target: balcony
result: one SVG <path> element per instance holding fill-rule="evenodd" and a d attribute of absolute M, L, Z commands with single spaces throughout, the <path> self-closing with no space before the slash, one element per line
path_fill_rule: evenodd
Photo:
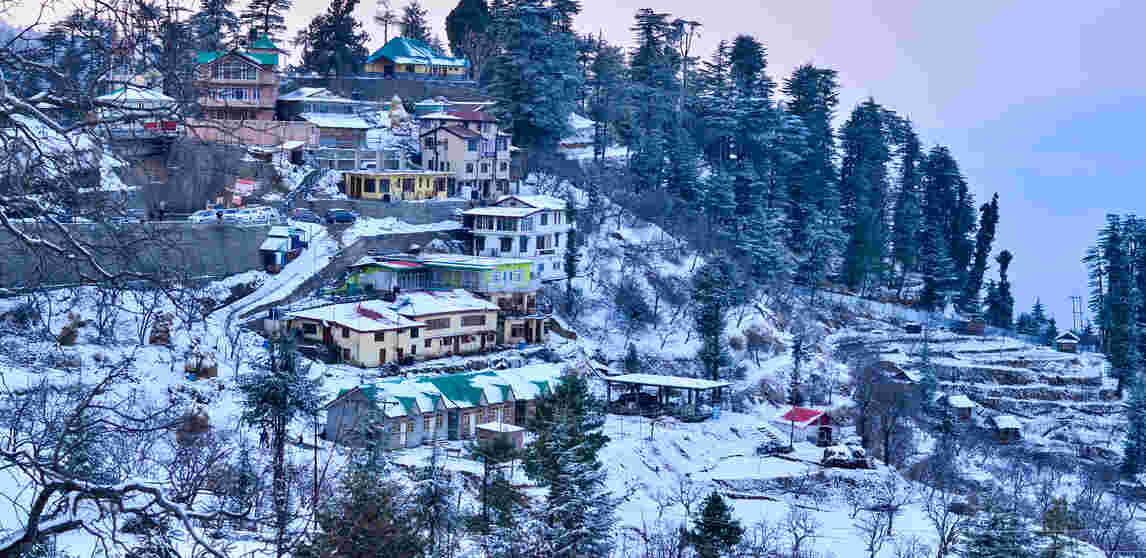
<path fill-rule="evenodd" d="M 239 108 L 262 109 L 269 109 L 273 110 L 275 106 L 275 101 L 273 98 L 269 99 L 261 98 L 256 100 L 217 99 L 209 97 L 199 97 L 198 102 L 201 107 L 206 108 Z"/>
<path fill-rule="evenodd" d="M 554 255 L 556 252 L 554 248 L 550 248 L 548 249 L 542 249 L 537 251 L 538 256 L 545 256 Z"/>

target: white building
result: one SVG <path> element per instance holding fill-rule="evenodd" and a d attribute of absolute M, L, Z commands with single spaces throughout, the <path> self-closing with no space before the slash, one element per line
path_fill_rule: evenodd
<path fill-rule="evenodd" d="M 463 213 L 464 226 L 475 236 L 471 254 L 481 256 L 523 258 L 533 260 L 532 275 L 544 281 L 564 278 L 564 253 L 569 231 L 575 226 L 568 218 L 565 201 L 551 196 L 506 196 L 492 206 L 470 209 Z"/>

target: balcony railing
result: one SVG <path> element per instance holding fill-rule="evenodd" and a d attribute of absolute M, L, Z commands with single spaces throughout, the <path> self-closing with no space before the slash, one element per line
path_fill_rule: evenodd
<path fill-rule="evenodd" d="M 554 255 L 555 253 L 555 249 L 549 248 L 551 249 L 542 249 L 537 251 L 538 255 L 545 256 L 550 255 Z"/>

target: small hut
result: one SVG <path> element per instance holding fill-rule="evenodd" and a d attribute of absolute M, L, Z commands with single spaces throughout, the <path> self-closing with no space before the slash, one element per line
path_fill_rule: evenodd
<path fill-rule="evenodd" d="M 789 433 L 790 441 L 801 440 L 814 441 L 818 446 L 825 447 L 833 444 L 833 427 L 831 417 L 826 411 L 799 407 L 791 407 L 783 413 L 777 416 L 772 420 L 773 424 L 779 427 L 781 431 Z"/>
<path fill-rule="evenodd" d="M 1078 346 L 1080 339 L 1077 335 L 1070 331 L 1065 331 L 1055 338 L 1056 349 L 1060 352 L 1073 353 L 1078 353 Z"/>
<path fill-rule="evenodd" d="M 971 420 L 972 414 L 975 404 L 965 395 L 949 395 L 944 397 L 944 402 L 947 407 L 951 409 L 955 417 L 961 420 L 967 421 Z"/>
<path fill-rule="evenodd" d="M 514 449 L 521 450 L 524 446 L 524 428 L 512 424 L 495 422 L 480 424 L 475 427 L 477 439 L 482 442 L 500 439 L 508 441 Z"/>
<path fill-rule="evenodd" d="M 1008 415 L 997 415 L 990 419 L 994 426 L 998 440 L 1002 443 L 1007 443 L 1021 439 L 1021 424 L 1014 416 Z"/>

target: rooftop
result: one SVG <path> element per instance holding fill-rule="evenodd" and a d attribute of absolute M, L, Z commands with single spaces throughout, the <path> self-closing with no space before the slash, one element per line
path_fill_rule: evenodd
<path fill-rule="evenodd" d="M 452 110 L 448 113 L 466 122 L 497 122 L 497 118 L 491 114 L 482 111 L 464 110 Z"/>
<path fill-rule="evenodd" d="M 954 408 L 972 408 L 976 405 L 965 395 L 954 395 L 948 397 L 947 400 L 949 405 Z"/>
<path fill-rule="evenodd" d="M 421 412 L 433 412 L 437 400 L 446 408 L 466 408 L 479 406 L 483 397 L 487 403 L 500 403 L 511 400 L 530 400 L 552 392 L 560 378 L 562 371 L 560 366 L 553 364 L 539 364 L 504 370 L 487 370 L 475 372 L 389 379 L 340 392 L 338 399 L 353 391 L 359 391 L 374 401 L 395 401 L 402 404 L 401 398 L 406 398 L 410 405 L 386 405 L 388 416 L 401 416 L 409 411 L 409 406 L 416 404 Z"/>
<path fill-rule="evenodd" d="M 500 198 L 495 205 L 503 207 L 507 204 L 511 204 L 515 201 L 521 204 L 531 207 L 541 209 L 564 210 L 567 206 L 566 201 L 557 197 L 542 195 L 511 195 Z"/>
<path fill-rule="evenodd" d="M 398 64 L 426 64 L 439 66 L 468 67 L 470 63 L 464 58 L 452 58 L 434 49 L 423 41 L 401 37 L 394 37 L 368 57 L 365 62 L 369 64 L 381 59 L 386 59 Z"/>
<path fill-rule="evenodd" d="M 993 419 L 997 429 L 1021 429 L 1021 424 L 1014 416 L 1008 415 L 997 415 Z"/>
<path fill-rule="evenodd" d="M 479 430 L 484 430 L 490 432 L 507 433 L 522 432 L 526 429 L 512 424 L 491 422 L 490 423 L 478 424 L 475 428 Z"/>
<path fill-rule="evenodd" d="M 462 213 L 465 215 L 475 215 L 505 217 L 525 217 L 539 211 L 539 209 L 530 207 L 483 207 L 466 210 Z"/>
<path fill-rule="evenodd" d="M 776 422 L 791 423 L 800 426 L 805 426 L 813 422 L 826 412 L 820 410 L 798 407 L 792 407 L 775 418 Z"/>
<path fill-rule="evenodd" d="M 390 308 L 382 301 L 371 300 L 358 303 L 349 303 L 335 304 L 287 313 L 290 317 L 331 323 L 346 327 L 361 332 L 371 332 L 422 326 L 426 325 L 401 315 Z"/>
<path fill-rule="evenodd" d="M 610 383 L 620 383 L 636 385 L 644 385 L 684 389 L 698 389 L 705 390 L 731 386 L 729 382 L 714 381 L 695 378 L 649 374 L 624 374 L 603 379 Z"/>
<path fill-rule="evenodd" d="M 352 129 L 371 129 L 373 126 L 360 117 L 353 115 L 321 113 L 301 113 L 299 117 L 321 128 Z"/>
<path fill-rule="evenodd" d="M 420 291 L 409 292 L 399 296 L 395 302 L 388 307 L 406 317 L 429 316 L 439 314 L 472 311 L 495 311 L 499 309 L 496 304 L 461 289 L 455 289 L 448 291 L 438 291 L 434 292 Z"/>
<path fill-rule="evenodd" d="M 481 137 L 481 134 L 462 126 L 443 126 L 422 133 L 421 136 L 433 135 L 440 132 L 445 132 L 450 133 L 460 138 L 465 139 L 477 138 Z"/>

